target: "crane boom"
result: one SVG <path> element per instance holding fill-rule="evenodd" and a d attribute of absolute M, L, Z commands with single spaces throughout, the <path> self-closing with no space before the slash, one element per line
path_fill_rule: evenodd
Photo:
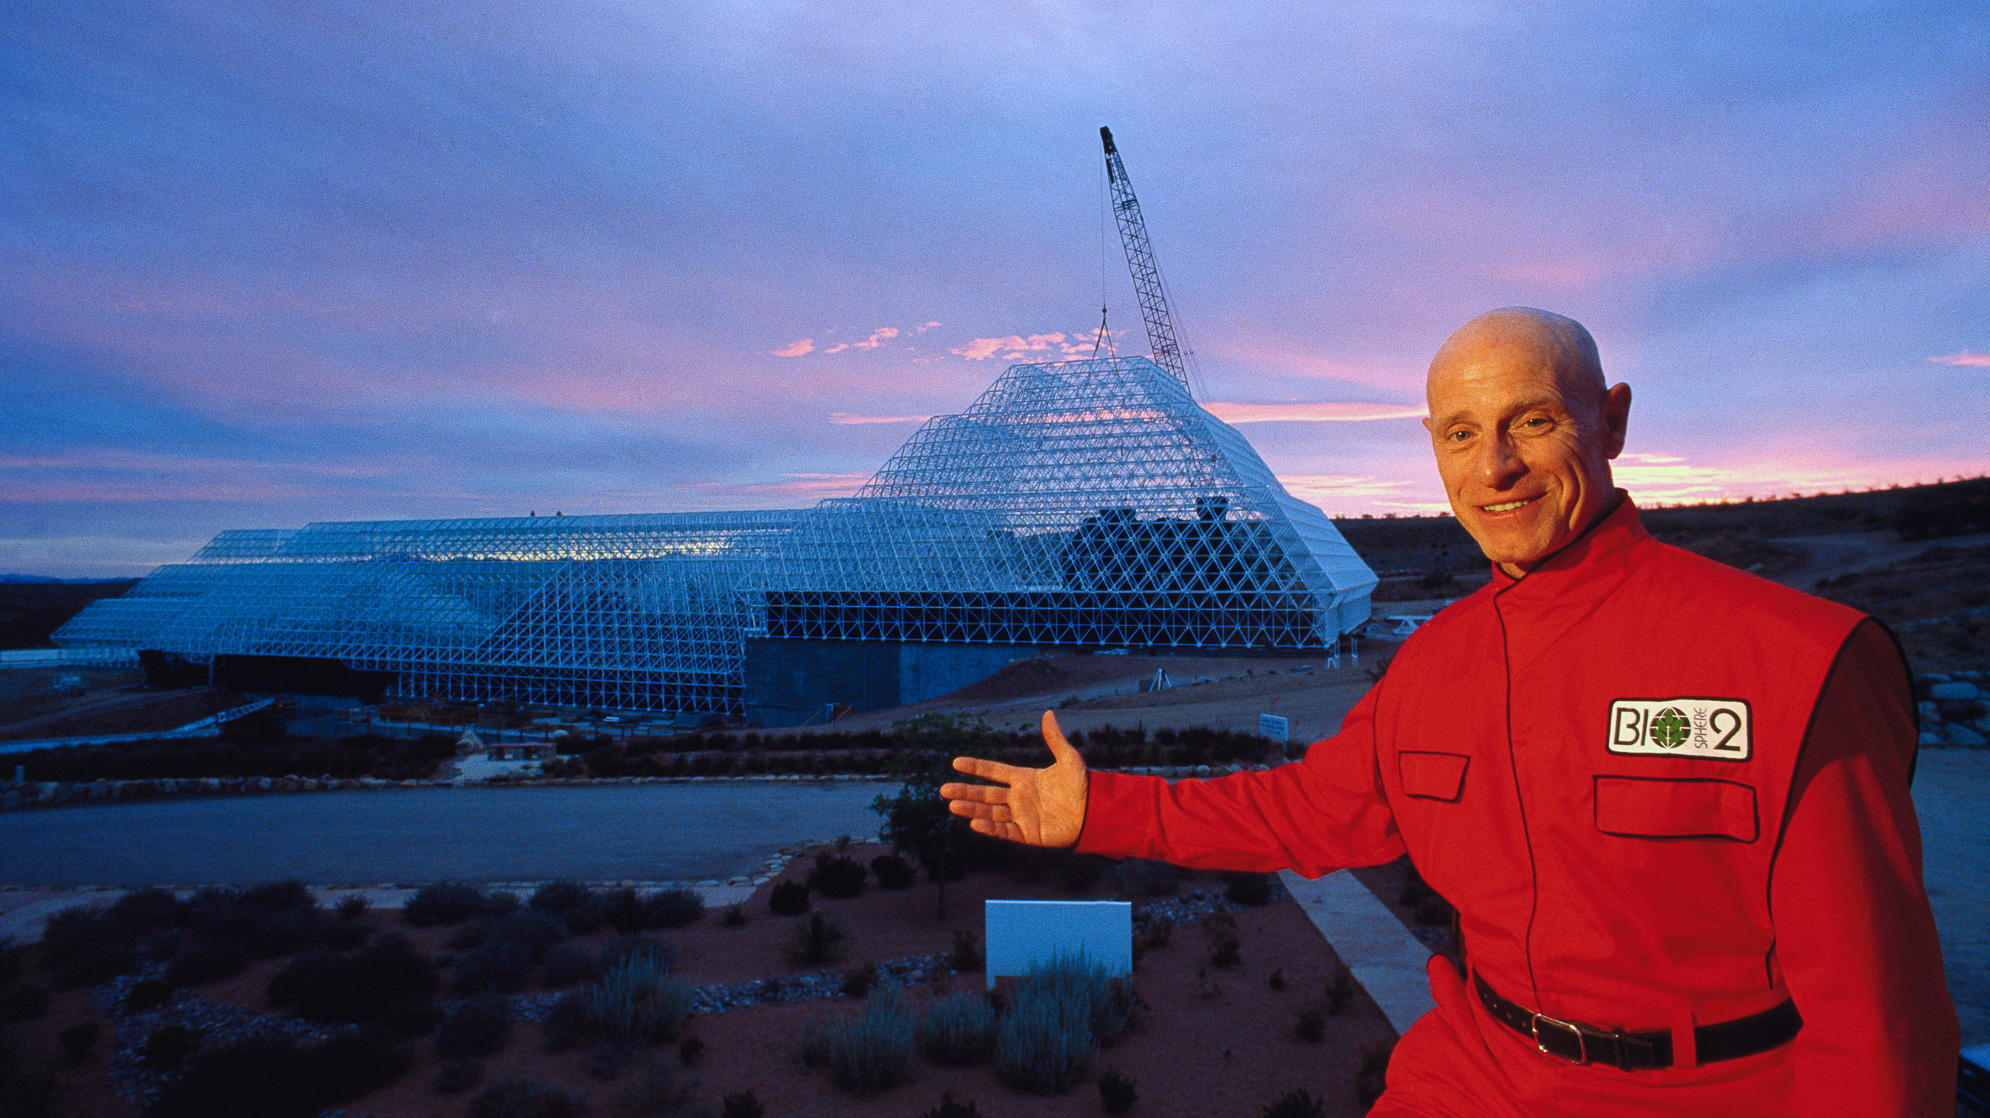
<path fill-rule="evenodd" d="M 1165 291 L 1139 206 L 1108 127 L 1100 128 L 1114 212 L 1155 362 L 1187 386 L 1188 379 Z"/>

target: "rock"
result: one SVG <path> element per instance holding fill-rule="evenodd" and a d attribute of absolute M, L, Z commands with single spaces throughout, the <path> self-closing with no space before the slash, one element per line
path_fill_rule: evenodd
<path fill-rule="evenodd" d="M 1948 730 L 1947 737 L 1951 745 L 1973 748 L 1982 748 L 1990 744 L 1990 740 L 1969 726 L 1951 725 Z"/>
<path fill-rule="evenodd" d="M 67 797 L 67 790 L 63 784 L 51 782 L 42 784 L 36 797 L 36 803 L 47 804 L 61 803 Z"/>
<path fill-rule="evenodd" d="M 270 791 L 274 788 L 276 783 L 272 778 L 265 776 L 254 778 L 253 784 L 254 790 L 264 792 Z"/>
<path fill-rule="evenodd" d="M 1928 690 L 1928 694 L 1931 699 L 1938 701 L 1952 700 L 1965 701 L 1975 700 L 1983 697 L 1982 689 L 1975 683 L 1960 680 L 1956 681 L 1933 683 Z"/>
<path fill-rule="evenodd" d="M 1922 700 L 1917 705 L 1919 716 L 1924 724 L 1939 719 L 1938 705 L 1932 700 Z"/>
<path fill-rule="evenodd" d="M 1922 729 L 1917 740 L 1919 747 L 1924 748 L 1940 747 L 1947 744 L 1942 734 L 1937 730 L 1931 727 Z"/>

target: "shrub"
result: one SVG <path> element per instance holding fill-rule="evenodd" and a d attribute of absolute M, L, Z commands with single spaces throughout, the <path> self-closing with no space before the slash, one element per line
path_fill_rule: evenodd
<path fill-rule="evenodd" d="M 435 1030 L 434 1043 L 437 1054 L 446 1058 L 467 1058 L 493 1055 L 502 1049 L 509 1034 L 512 1018 L 510 1001 L 502 995 L 486 991 L 467 998 L 446 1012 Z"/>
<path fill-rule="evenodd" d="M 165 981 L 175 987 L 200 985 L 236 974 L 246 967 L 249 960 L 248 953 L 238 942 L 231 940 L 212 941 L 203 939 L 187 944 L 168 962 Z"/>
<path fill-rule="evenodd" d="M 602 952 L 599 968 L 603 973 L 613 969 L 617 964 L 630 959 L 641 959 L 653 961 L 667 971 L 674 971 L 675 951 L 666 941 L 654 936 L 634 935 L 619 937 L 606 946 Z"/>
<path fill-rule="evenodd" d="M 644 920 L 642 906 L 635 890 L 629 887 L 622 887 L 597 894 L 595 903 L 600 913 L 607 923 L 622 934 L 631 934 L 643 930 Z"/>
<path fill-rule="evenodd" d="M 444 1094 L 459 1094 L 472 1088 L 481 1080 L 483 1072 L 483 1062 L 475 1059 L 453 1059 L 440 1062 L 433 1085 L 436 1092 Z"/>
<path fill-rule="evenodd" d="M 808 908 L 809 886 L 802 881 L 788 880 L 777 883 L 771 891 L 769 897 L 769 909 L 773 914 L 787 916 L 799 915 Z"/>
<path fill-rule="evenodd" d="M 846 855 L 838 855 L 832 858 L 825 853 L 817 856 L 814 876 L 816 887 L 824 896 L 834 898 L 848 898 L 857 896 L 860 892 L 868 874 L 864 866 Z"/>
<path fill-rule="evenodd" d="M 1179 886 L 1181 871 L 1169 863 L 1143 858 L 1131 858 L 1111 866 L 1105 873 L 1106 884 L 1116 896 L 1128 899 L 1168 895 L 1176 892 Z"/>
<path fill-rule="evenodd" d="M 422 887 L 407 901 L 402 910 L 402 921 L 417 926 L 455 925 L 483 913 L 486 909 L 485 897 L 482 891 L 473 886 L 455 883 L 438 883 Z"/>
<path fill-rule="evenodd" d="M 949 964 L 956 971 L 962 973 L 980 973 L 985 965 L 985 960 L 979 941 L 970 930 L 958 928 L 953 931 L 953 943 L 949 958 Z"/>
<path fill-rule="evenodd" d="M 162 1072 L 177 1066 L 189 1055 L 198 1049 L 204 1036 L 204 1030 L 179 1024 L 166 1024 L 153 1029 L 144 1042 L 142 1050 L 143 1061 L 148 1068 L 156 1072 Z"/>
<path fill-rule="evenodd" d="M 765 1118 L 764 1106 L 751 1089 L 746 1091 L 728 1094 L 723 1097 L 721 1105 L 721 1118 Z"/>
<path fill-rule="evenodd" d="M 1119 1072 L 1116 1068 L 1107 1067 L 1100 1075 L 1098 1085 L 1103 1109 L 1109 1114 L 1122 1114 L 1130 1110 L 1138 1098 L 1135 1081 Z"/>
<path fill-rule="evenodd" d="M 842 957 L 848 946 L 848 937 L 840 926 L 821 912 L 810 912 L 806 920 L 793 927 L 785 950 L 789 961 L 794 967 L 812 967 L 828 965 Z"/>
<path fill-rule="evenodd" d="M 1321 1006 L 1303 1006 L 1296 1011 L 1295 1033 L 1301 1039 L 1310 1043 L 1319 1043 L 1325 1035 L 1327 1013 Z"/>
<path fill-rule="evenodd" d="M 143 979 L 133 984 L 127 992 L 123 1007 L 126 1013 L 141 1013 L 158 1007 L 166 1003 L 171 997 L 173 989 L 168 983 L 158 979 Z"/>
<path fill-rule="evenodd" d="M 998 1021 L 993 1007 L 985 996 L 975 993 L 957 992 L 948 997 L 931 1001 L 917 1031 L 919 1049 L 930 1061 L 945 1065 L 970 1065 L 985 1059 L 994 1049 Z"/>
<path fill-rule="evenodd" d="M 1262 1118 L 1323 1118 L 1325 1111 L 1324 1099 L 1315 1097 L 1305 1088 L 1296 1088 L 1263 1107 Z"/>
<path fill-rule="evenodd" d="M 874 962 L 867 961 L 844 972 L 839 989 L 844 996 L 852 998 L 864 998 L 875 984 L 878 976 L 878 968 Z"/>
<path fill-rule="evenodd" d="M 1375 1043 L 1364 1049 L 1354 1082 L 1357 1097 L 1363 1107 L 1370 1107 L 1383 1094 L 1386 1084 L 1386 1074 L 1393 1051 L 1394 1041 Z"/>
<path fill-rule="evenodd" d="M 873 858 L 870 864 L 871 873 L 876 877 L 880 888 L 891 890 L 902 890 L 910 887 L 915 881 L 915 871 L 909 862 L 895 854 L 884 854 Z"/>
<path fill-rule="evenodd" d="M 447 947 L 455 951 L 467 951 L 482 946 L 490 940 L 496 921 L 488 917 L 478 917 L 466 921 L 456 926 L 444 942 Z"/>
<path fill-rule="evenodd" d="M 567 938 L 568 926 L 558 919 L 539 912 L 527 910 L 513 913 L 499 919 L 491 929 L 491 940 L 513 943 L 525 949 L 531 961 L 535 963 L 541 960 L 548 949 Z"/>
<path fill-rule="evenodd" d="M 334 910 L 337 916 L 344 920 L 355 921 L 365 917 L 369 911 L 369 902 L 364 894 L 354 893 L 346 896 L 339 901 Z"/>
<path fill-rule="evenodd" d="M 485 1089 L 472 1100 L 466 1111 L 468 1118 L 580 1118 L 586 1111 L 585 1099 L 570 1092 L 525 1079 L 509 1078 Z"/>
<path fill-rule="evenodd" d="M 294 1005 L 299 1017 L 333 1023 L 357 1023 L 376 1019 L 397 1003 L 426 1001 L 440 985 L 435 966 L 399 933 L 388 933 L 355 954 L 318 950 L 302 953 L 271 978 L 266 992 L 271 1003 L 279 1006 Z"/>
<path fill-rule="evenodd" d="M 485 991 L 513 993 L 524 987 L 530 971 L 531 959 L 528 948 L 512 941 L 494 939 L 460 957 L 456 964 L 450 987 L 453 993 L 463 997 Z"/>
<path fill-rule="evenodd" d="M 693 1066 L 701 1059 L 705 1046 L 704 1042 L 698 1036 L 685 1036 L 678 1045 L 678 1052 L 680 1063 L 687 1067 Z"/>
<path fill-rule="evenodd" d="M 587 1003 L 583 993 L 575 992 L 564 995 L 554 1002 L 542 1024 L 542 1036 L 545 1049 L 550 1053 L 558 1053 L 571 1049 L 589 1030 Z"/>
<path fill-rule="evenodd" d="M 307 1052 L 317 1070 L 316 1085 L 328 1101 L 337 1102 L 353 1099 L 397 1081 L 414 1065 L 413 1049 L 390 1030 L 376 1025 L 363 1025 L 333 1035 L 320 1046 Z"/>
<path fill-rule="evenodd" d="M 1254 907 L 1263 906 L 1269 902 L 1273 893 L 1273 874 L 1233 871 L 1224 873 L 1226 899 L 1233 903 Z"/>
<path fill-rule="evenodd" d="M 42 960 L 58 988 L 69 988 L 97 985 L 130 971 L 137 963 L 139 946 L 146 932 L 115 915 L 115 906 L 111 909 L 72 908 L 52 915 L 46 922 L 41 940 Z"/>
<path fill-rule="evenodd" d="M 36 1019 L 46 1015 L 52 1002 L 52 996 L 47 988 L 33 983 L 21 983 L 0 994 L 0 1023 L 16 1023 Z"/>
<path fill-rule="evenodd" d="M 914 1049 L 913 1029 L 894 997 L 881 996 L 869 1001 L 862 1016 L 832 1024 L 814 1023 L 804 1031 L 804 1062 L 809 1062 L 810 1049 L 814 1050 L 816 1065 L 824 1067 L 833 1082 L 845 1090 L 862 1095 L 880 1091 L 905 1081 L 910 1075 Z"/>
<path fill-rule="evenodd" d="M 494 918 L 501 918 L 519 910 L 524 904 L 516 893 L 506 890 L 498 890 L 485 893 L 483 900 L 483 913 Z"/>
<path fill-rule="evenodd" d="M 319 1090 L 316 1062 L 293 1040 L 262 1037 L 246 1039 L 217 1047 L 192 1060 L 185 1074 L 169 1085 L 145 1112 L 145 1118 L 211 1118 L 216 1115 L 254 1115 L 260 1118 L 309 1118 L 322 1110 L 330 1100 Z"/>
<path fill-rule="evenodd" d="M 563 943 L 550 948 L 542 959 L 540 972 L 541 984 L 551 989 L 590 982 L 596 977 L 596 962 L 594 954 L 586 948 L 577 944 Z"/>
<path fill-rule="evenodd" d="M 248 954 L 257 959 L 271 959 L 293 954 L 313 944 L 323 935 L 328 922 L 325 914 L 314 906 L 307 908 L 286 907 L 257 909 L 249 906 L 256 913 L 253 926 L 246 937 L 245 946 Z"/>
<path fill-rule="evenodd" d="M 600 982 L 580 995 L 584 1029 L 590 1035 L 625 1044 L 651 1043 L 672 1037 L 690 1014 L 693 995 L 692 986 L 669 975 L 669 967 L 657 959 L 635 956 L 617 962 Z"/>
<path fill-rule="evenodd" d="M 72 1064 L 80 1064 L 89 1058 L 102 1034 L 102 1028 L 98 1021 L 91 1019 L 68 1026 L 58 1033 L 58 1042 L 66 1060 Z"/>
<path fill-rule="evenodd" d="M 940 1101 L 933 1107 L 922 1113 L 920 1118 L 980 1118 L 980 1113 L 976 1104 L 972 1102 L 962 1103 L 955 1100 L 950 1092 L 943 1091 Z"/>
<path fill-rule="evenodd" d="M 594 899 L 594 892 L 587 885 L 571 880 L 557 880 L 542 884 L 533 892 L 527 902 L 529 909 L 556 916 L 560 916 L 586 905 Z"/>
<path fill-rule="evenodd" d="M 1138 921 L 1135 933 L 1135 947 L 1141 951 L 1166 947 L 1170 943 L 1175 924 L 1172 918 L 1164 914 L 1147 914 Z"/>
<path fill-rule="evenodd" d="M 1287 981 L 1282 968 L 1275 968 L 1267 977 L 1267 986 L 1274 991 L 1284 991 L 1287 986 Z"/>
<path fill-rule="evenodd" d="M 621 1111 L 637 1118 L 691 1118 L 709 1113 L 696 1104 L 693 1096 L 695 1081 L 680 1082 L 667 1061 L 653 1057 L 644 1062 L 642 1069 L 618 1095 L 617 1101 Z"/>
<path fill-rule="evenodd" d="M 749 915 L 743 903 L 735 903 L 726 905 L 721 911 L 721 922 L 724 926 L 733 927 L 744 926 L 749 920 Z"/>
<path fill-rule="evenodd" d="M 643 926 L 657 928 L 677 928 L 690 925 L 702 917 L 705 905 L 703 895 L 692 888 L 674 888 L 645 895 L 641 901 Z"/>
<path fill-rule="evenodd" d="M 1327 978 L 1322 1003 L 1325 1010 L 1329 1015 L 1339 1015 L 1358 989 L 1351 972 L 1344 962 L 1337 962 Z"/>
<path fill-rule="evenodd" d="M 1110 977 L 1102 966 L 1082 954 L 1058 956 L 1046 963 L 1034 965 L 1018 984 L 1015 999 L 997 1034 L 997 1069 L 1013 1087 L 1041 1094 L 1063 1093 L 1086 1075 L 1097 1048 L 1114 1042 L 1134 1025 L 1136 1004 L 1129 980 Z"/>
<path fill-rule="evenodd" d="M 1203 919 L 1202 926 L 1208 946 L 1210 964 L 1220 968 L 1233 966 L 1241 962 L 1241 945 L 1234 916 L 1230 912 L 1218 911 L 1210 914 Z"/>

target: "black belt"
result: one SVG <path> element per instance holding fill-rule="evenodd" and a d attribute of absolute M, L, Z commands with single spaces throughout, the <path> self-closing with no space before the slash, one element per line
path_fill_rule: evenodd
<path fill-rule="evenodd" d="M 1576 1064 L 1604 1064 L 1626 1070 L 1662 1069 L 1673 1065 L 1673 1042 L 1670 1030 L 1629 1033 L 1560 1020 L 1529 1010 L 1499 995 L 1474 971 L 1473 984 L 1480 1001 L 1492 1018 L 1532 1041 L 1540 1052 Z M 1698 1026 L 1693 1030 L 1698 1064 L 1705 1064 L 1767 1052 L 1795 1038 L 1803 1022 L 1793 1002 L 1787 1000 L 1769 1010 L 1728 1022 Z"/>

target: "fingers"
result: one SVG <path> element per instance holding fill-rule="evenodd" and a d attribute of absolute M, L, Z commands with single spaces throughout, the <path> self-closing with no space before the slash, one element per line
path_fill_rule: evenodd
<path fill-rule="evenodd" d="M 952 763 L 953 769 L 967 775 L 1004 784 L 1012 784 L 1020 770 L 1015 766 L 969 757 L 955 757 Z"/>
<path fill-rule="evenodd" d="M 949 783 L 939 787 L 939 794 L 950 801 L 957 801 L 981 803 L 1006 803 L 1010 789 L 1006 787 L 994 785 L 976 785 L 957 783 Z"/>
<path fill-rule="evenodd" d="M 1070 745 L 1057 721 L 1054 711 L 1045 710 L 1041 720 L 1042 733 L 1046 744 L 1057 763 L 1075 763 L 1082 768 L 1084 764 L 1083 759 L 1076 749 Z"/>

